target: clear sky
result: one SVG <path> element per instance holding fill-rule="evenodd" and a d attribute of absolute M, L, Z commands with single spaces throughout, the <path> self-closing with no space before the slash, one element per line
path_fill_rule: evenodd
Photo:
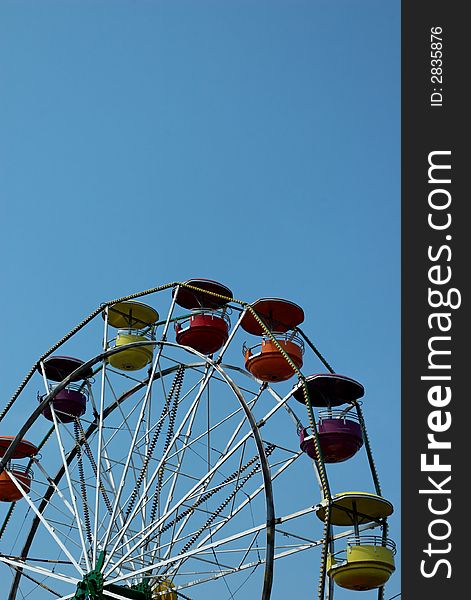
<path fill-rule="evenodd" d="M 0 168 L 3 339 L 0 390 L 6 401 L 38 357 L 101 302 L 167 282 L 196 277 L 216 278 L 232 288 L 236 297 L 249 301 L 265 296 L 280 296 L 301 304 L 306 314 L 304 329 L 338 371 L 362 381 L 366 389 L 364 411 L 384 494 L 396 507 L 389 534 L 400 544 L 400 153 L 400 2 L 389 0 L 160 0 L 1 0 L 0 9 Z M 318 552 L 277 572 L 272 600 L 283 600 L 288 592 L 313 599 L 318 571 Z M 400 592 L 399 568 L 387 588 L 386 600 Z M 354 467 L 366 470 L 366 458 Z M 336 591 L 339 600 L 353 595 Z"/>

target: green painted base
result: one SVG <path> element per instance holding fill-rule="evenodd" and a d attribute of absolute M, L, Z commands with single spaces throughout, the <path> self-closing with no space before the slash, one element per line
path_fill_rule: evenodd
<path fill-rule="evenodd" d="M 106 600 L 107 597 L 103 596 L 104 591 L 109 591 L 119 595 L 130 600 L 152 600 L 152 594 L 150 586 L 148 582 L 144 581 L 136 585 L 129 587 L 120 586 L 112 584 L 104 584 L 103 575 L 101 571 L 104 561 L 105 553 L 101 552 L 98 558 L 95 568 L 84 576 L 83 580 L 78 583 L 76 592 L 72 600 Z"/>

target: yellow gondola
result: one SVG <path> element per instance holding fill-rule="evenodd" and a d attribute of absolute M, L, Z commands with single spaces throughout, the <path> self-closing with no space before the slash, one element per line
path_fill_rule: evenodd
<path fill-rule="evenodd" d="M 339 526 L 360 525 L 387 518 L 393 513 L 393 505 L 386 499 L 373 493 L 352 491 L 336 494 L 331 500 L 330 523 Z M 317 512 L 317 516 L 324 522 L 327 510 L 328 500 L 323 500 Z"/>
<path fill-rule="evenodd" d="M 162 580 L 152 589 L 152 598 L 156 600 L 178 600 L 177 594 L 174 590 L 175 587 L 171 581 L 167 579 Z"/>
<path fill-rule="evenodd" d="M 151 307 L 137 301 L 122 301 L 108 308 L 108 322 L 111 327 L 119 328 L 113 347 L 123 347 L 138 342 L 144 342 L 154 339 L 154 332 L 155 324 L 159 317 L 158 313 Z M 152 361 L 153 353 L 153 344 L 130 347 L 110 356 L 108 360 L 111 365 L 119 370 L 128 371 L 140 370 Z"/>
<path fill-rule="evenodd" d="M 346 549 L 334 554 L 329 554 L 327 560 L 327 574 L 338 586 L 355 591 L 365 591 L 384 586 L 395 570 L 394 559 L 395 547 L 394 542 L 375 536 L 360 536 L 348 540 Z M 343 560 L 339 560 L 339 555 L 345 553 Z"/>

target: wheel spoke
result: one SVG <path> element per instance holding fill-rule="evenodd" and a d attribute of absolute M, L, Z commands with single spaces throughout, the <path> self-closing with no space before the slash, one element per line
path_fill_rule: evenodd
<path fill-rule="evenodd" d="M 101 455 L 103 440 L 103 426 L 104 410 L 105 394 L 106 372 L 106 360 L 103 360 L 102 366 L 101 377 L 100 403 L 98 419 L 98 445 L 97 458 L 96 462 L 97 466 L 95 490 L 95 501 L 92 556 L 93 564 L 95 564 L 97 559 L 97 551 L 99 512 L 99 502 L 101 487 Z M 105 307 L 104 316 L 103 352 L 106 350 L 108 343 L 108 318 L 109 314 L 108 307 Z"/>
<path fill-rule="evenodd" d="M 49 524 L 44 518 L 43 516 L 37 509 L 23 489 L 22 485 L 18 481 L 17 479 L 11 471 L 7 471 L 10 478 L 14 484 L 20 492 L 31 508 L 39 518 L 51 536 L 69 559 L 79 573 L 81 575 L 85 574 L 82 569 L 68 550 L 55 533 L 51 526 Z"/>
<path fill-rule="evenodd" d="M 78 529 L 84 557 L 88 572 L 91 568 L 91 567 L 81 524 L 81 520 L 78 512 L 75 495 L 67 463 L 63 446 L 57 418 L 54 408 L 51 403 L 51 407 L 50 407 L 59 448 L 60 453 L 65 472 L 74 514 L 76 524 Z"/>
<path fill-rule="evenodd" d="M 56 579 L 64 582 L 76 585 L 79 581 L 78 579 L 58 573 L 56 570 L 51 570 L 29 564 L 30 563 L 25 562 L 4 557 L 0 555 L 0 562 L 10 565 L 19 569 L 25 569 L 29 571 L 34 572 L 38 574 Z"/>
<path fill-rule="evenodd" d="M 200 479 L 197 484 L 175 504 L 161 517 L 147 529 L 146 535 L 150 536 L 164 523 L 166 519 L 194 494 L 203 485 L 207 478 L 212 476 L 253 434 L 249 431 L 226 453 L 224 457 L 220 458 L 213 468 Z M 266 413 L 261 422 L 265 423 L 285 404 L 289 397 L 288 395 Z M 123 555 L 106 574 L 107 578 L 112 573 L 115 568 L 128 558 L 129 554 L 135 551 L 139 546 L 141 542 L 139 540 L 128 552 Z M 162 463 L 165 456 L 161 460 L 151 479 L 153 481 Z M 200 399 L 203 390 L 200 389 L 192 406 L 195 406 L 195 401 Z M 120 539 L 119 535 L 115 544 L 114 551 Z M 137 536 L 132 536 L 129 541 L 133 541 Z"/>

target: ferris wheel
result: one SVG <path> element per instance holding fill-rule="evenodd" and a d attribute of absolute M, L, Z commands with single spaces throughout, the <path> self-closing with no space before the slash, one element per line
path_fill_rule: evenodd
<path fill-rule="evenodd" d="M 0 415 L 0 569 L 7 599 L 161 600 L 271 597 L 276 562 L 319 548 L 318 599 L 333 598 L 336 585 L 351 591 L 378 590 L 378 599 L 394 570 L 395 545 L 388 537 L 387 519 L 393 512 L 392 504 L 382 495 L 361 407 L 364 386 L 348 376 L 336 374 L 301 328 L 305 312 L 294 302 L 278 298 L 263 298 L 251 303 L 236 300 L 227 286 L 204 278 L 172 283 L 104 303 L 49 350 L 34 365 Z M 329 482 L 330 465 L 346 462 L 361 450 L 372 475 L 372 490 L 334 493 Z M 313 485 L 307 502 L 294 493 L 286 497 L 286 488 L 307 475 Z M 318 373 L 306 375 L 301 371 L 308 351 L 322 366 Z"/>

